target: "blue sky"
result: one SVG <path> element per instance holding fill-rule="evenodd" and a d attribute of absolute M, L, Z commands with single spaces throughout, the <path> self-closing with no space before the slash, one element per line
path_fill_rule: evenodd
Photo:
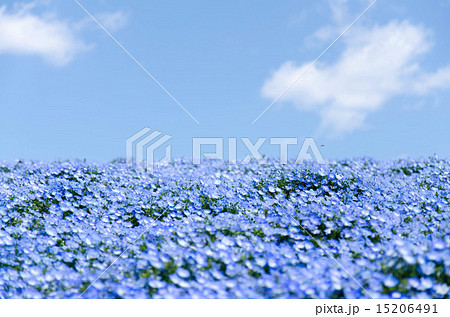
<path fill-rule="evenodd" d="M 450 0 L 424 1 L 378 0 L 305 74 L 291 89 L 253 124 L 262 111 L 309 66 L 314 60 L 372 1 L 280 1 L 91 1 L 79 0 L 111 33 L 201 124 L 195 122 L 86 15 L 74 1 L 1 1 L 0 9 L 0 161 L 19 159 L 48 160 L 76 158 L 103 161 L 125 156 L 125 139 L 146 126 L 172 135 L 173 156 L 190 156 L 192 152 L 192 137 L 248 137 L 255 141 L 259 137 L 314 137 L 327 159 L 367 156 L 383 159 L 437 155 L 450 158 L 450 44 L 448 40 Z M 276 156 L 278 150 L 266 142 L 261 152 Z M 292 147 L 292 156 L 298 153 L 299 147 Z"/>

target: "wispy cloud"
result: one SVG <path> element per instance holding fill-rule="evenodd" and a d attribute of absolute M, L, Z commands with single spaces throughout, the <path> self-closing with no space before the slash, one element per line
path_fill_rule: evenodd
<path fill-rule="evenodd" d="M 381 108 L 386 101 L 396 95 L 404 94 L 427 95 L 434 89 L 443 88 L 450 88 L 450 67 L 444 67 L 433 72 L 425 72 L 420 63 L 421 57 L 431 50 L 432 45 L 430 37 L 431 32 L 422 26 L 413 24 L 407 21 L 393 21 L 384 25 L 378 25 L 368 28 L 354 28 L 344 40 L 344 50 L 333 63 L 317 63 L 302 77 L 300 81 L 287 92 L 279 101 L 292 102 L 298 109 L 314 111 L 320 115 L 322 129 L 335 136 L 354 131 L 363 126 L 368 115 Z M 274 99 L 287 87 L 309 66 L 310 61 L 299 65 L 292 61 L 288 61 L 281 65 L 266 81 L 262 88 L 262 96 Z"/>
<path fill-rule="evenodd" d="M 328 7 L 330 19 L 329 24 L 326 24 L 318 29 L 309 37 L 307 39 L 308 42 L 324 42 L 333 40 L 353 21 L 354 17 L 351 13 L 349 9 L 349 0 L 328 0 Z M 373 0 L 359 0 L 361 9 L 368 6 Z"/>
<path fill-rule="evenodd" d="M 123 12 L 122 11 L 118 11 L 116 12 L 109 12 L 101 13 L 98 15 L 98 19 L 101 24 L 107 29 L 111 32 L 114 32 L 122 28 L 126 25 L 128 20 L 128 16 Z"/>
<path fill-rule="evenodd" d="M 87 23 L 80 21 L 73 23 L 59 18 L 53 13 L 38 14 L 33 12 L 37 2 L 32 2 L 27 4 L 15 5 L 9 8 L 5 5 L 0 7 L 0 54 L 33 55 L 39 56 L 49 63 L 55 66 L 64 66 L 73 60 L 75 56 L 88 50 L 91 46 L 87 44 L 81 39 L 80 32 L 86 28 Z M 115 31 L 124 26 L 127 21 L 126 15 L 121 12 L 107 12 L 103 13 L 99 13 L 98 17 L 102 24 L 110 30 Z"/>

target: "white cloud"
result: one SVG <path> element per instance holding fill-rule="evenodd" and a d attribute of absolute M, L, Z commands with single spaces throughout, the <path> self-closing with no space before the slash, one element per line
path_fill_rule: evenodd
<path fill-rule="evenodd" d="M 416 94 L 425 95 L 438 88 L 450 88 L 450 67 L 445 67 L 430 73 L 423 71 L 419 63 L 421 57 L 431 49 L 430 33 L 424 27 L 415 25 L 406 21 L 400 22 L 394 21 L 382 26 L 375 26 L 371 28 L 355 28 L 343 39 L 345 47 L 342 53 L 334 63 L 317 63 L 279 100 L 293 103 L 299 110 L 308 110 L 317 112 L 323 121 L 321 127 L 335 135 L 351 132 L 363 126 L 366 118 L 369 114 L 381 108 L 388 99 L 398 94 Z M 311 61 L 298 66 L 293 62 L 288 61 L 279 67 L 264 84 L 262 88 L 262 95 L 268 98 L 275 99 L 310 65 Z"/>
<path fill-rule="evenodd" d="M 76 54 L 86 50 L 87 46 L 80 40 L 76 36 L 71 29 L 69 23 L 45 16 L 39 16 L 31 13 L 32 5 L 27 6 L 17 7 L 8 11 L 6 6 L 0 6 L 0 53 L 31 55 L 38 55 L 42 57 L 51 64 L 58 66 L 62 66 L 71 61 Z"/>
<path fill-rule="evenodd" d="M 51 64 L 57 66 L 63 66 L 69 63 L 76 55 L 89 49 L 90 45 L 85 44 L 80 38 L 78 33 L 87 27 L 88 23 L 93 23 L 90 18 L 75 23 L 71 23 L 59 19 L 53 14 L 36 14 L 31 11 L 37 6 L 36 1 L 27 4 L 15 5 L 8 9 L 6 5 L 0 6 L 0 53 L 27 55 L 36 55 L 41 57 Z M 98 14 L 98 19 L 105 27 L 111 31 L 115 31 L 124 26 L 127 21 L 127 17 L 121 12 L 107 12 Z"/>

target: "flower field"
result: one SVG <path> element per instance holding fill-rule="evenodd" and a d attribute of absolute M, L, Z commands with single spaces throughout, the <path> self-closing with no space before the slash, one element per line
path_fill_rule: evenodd
<path fill-rule="evenodd" d="M 281 165 L 274 161 L 267 164 L 230 165 L 217 161 L 207 161 L 197 166 L 185 160 L 177 160 L 151 174 L 128 166 L 122 162 L 94 163 L 75 161 L 52 163 L 22 162 L 0 163 L 0 298 L 369 298 L 450 298 L 450 161 L 436 158 L 410 160 L 382 161 L 362 158 L 319 165 L 313 163 Z"/>

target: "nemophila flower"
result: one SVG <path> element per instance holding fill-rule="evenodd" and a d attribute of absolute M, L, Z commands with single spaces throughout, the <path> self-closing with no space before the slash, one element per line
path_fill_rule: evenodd
<path fill-rule="evenodd" d="M 391 288 L 396 287 L 398 283 L 398 279 L 391 275 L 384 277 L 383 283 L 386 287 Z"/>
<path fill-rule="evenodd" d="M 449 298 L 450 260 L 450 162 L 436 159 L 381 162 L 364 158 L 330 163 L 324 167 L 309 163 L 299 165 L 291 163 L 283 165 L 273 161 L 266 165 L 251 163 L 243 167 L 210 160 L 197 167 L 186 160 L 178 160 L 150 174 L 122 163 L 102 164 L 79 162 L 47 163 L 0 163 L 0 296 L 11 298 L 77 298 L 82 292 L 84 298 L 218 298 L 293 298 L 338 297 L 359 298 L 368 296 L 328 255 L 333 256 L 362 284 L 378 298 Z M 91 287 L 87 288 L 114 260 L 115 264 Z"/>
<path fill-rule="evenodd" d="M 440 296 L 444 296 L 448 295 L 450 291 L 450 287 L 448 285 L 444 284 L 440 284 L 438 285 L 434 285 L 433 287 L 436 294 Z"/>

